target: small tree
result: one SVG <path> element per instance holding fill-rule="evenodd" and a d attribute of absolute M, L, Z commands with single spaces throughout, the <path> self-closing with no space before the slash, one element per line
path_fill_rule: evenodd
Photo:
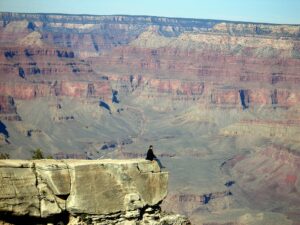
<path fill-rule="evenodd" d="M 7 153 L 0 153 L 0 159 L 10 159 L 10 155 Z"/>
<path fill-rule="evenodd" d="M 49 159 L 53 159 L 53 156 L 51 155 L 49 155 L 45 158 Z"/>
<path fill-rule="evenodd" d="M 44 159 L 44 155 L 41 149 L 39 148 L 38 148 L 32 152 L 32 159 L 35 160 L 40 159 Z"/>

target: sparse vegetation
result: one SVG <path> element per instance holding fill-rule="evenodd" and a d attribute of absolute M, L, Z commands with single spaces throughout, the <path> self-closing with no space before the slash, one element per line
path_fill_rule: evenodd
<path fill-rule="evenodd" d="M 7 153 L 0 153 L 0 159 L 10 159 L 10 155 Z"/>
<path fill-rule="evenodd" d="M 33 160 L 44 159 L 53 159 L 53 157 L 54 156 L 50 155 L 45 156 L 43 152 L 40 148 L 36 148 L 38 149 L 32 151 L 32 158 Z"/>
<path fill-rule="evenodd" d="M 39 148 L 38 148 L 32 152 L 32 159 L 35 160 L 40 159 L 44 159 L 44 155 L 41 149 Z"/>

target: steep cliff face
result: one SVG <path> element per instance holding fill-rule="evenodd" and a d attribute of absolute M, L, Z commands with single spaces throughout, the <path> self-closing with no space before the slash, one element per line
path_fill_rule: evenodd
<path fill-rule="evenodd" d="M 15 103 L 13 98 L 8 96 L 0 96 L 0 113 L 3 114 L 16 113 L 16 108 Z"/>
<path fill-rule="evenodd" d="M 246 108 L 261 105 L 266 105 L 278 107 L 290 107 L 299 104 L 299 91 L 296 85 L 299 81 L 298 67 L 300 62 L 294 51 L 299 44 L 297 39 L 290 39 L 284 40 L 275 38 L 271 36 L 262 37 L 258 35 L 253 37 L 237 36 L 226 34 L 203 33 L 199 34 L 185 33 L 177 37 L 166 37 L 153 30 L 143 33 L 127 47 L 118 47 L 91 59 L 96 65 L 96 72 L 100 69 L 106 71 L 120 71 L 128 73 L 148 74 L 152 77 L 158 77 L 164 82 L 169 82 L 171 87 L 172 83 L 176 83 L 176 79 L 202 82 L 206 103 L 214 105 L 221 105 Z M 163 89 L 157 89 L 158 94 Z"/>
<path fill-rule="evenodd" d="M 66 96 L 78 98 L 90 98 L 92 97 L 107 100 L 111 99 L 111 95 L 112 91 L 110 86 L 108 82 L 104 81 L 97 81 L 93 82 L 85 81 L 55 81 L 47 83 L 43 82 L 30 83 L 26 82 L 17 82 L 8 84 L 4 82 L 0 83 L 0 90 L 3 95 L 8 96 L 13 96 L 17 99 L 30 100 L 38 97 L 61 96 Z"/>
<path fill-rule="evenodd" d="M 157 30 L 165 36 L 170 37 L 174 37 L 186 32 L 204 32 L 239 35 L 243 36 L 247 35 L 252 36 L 252 35 L 269 36 L 276 38 L 284 37 L 285 38 L 298 38 L 300 33 L 298 26 L 263 24 L 244 23 L 226 22 L 214 20 L 181 19 L 171 18 L 166 18 L 146 16 L 117 16 L 67 15 L 27 14 L 15 13 L 1 13 L 0 18 L 3 25 L 3 30 L 22 32 L 28 34 L 27 28 L 31 30 L 41 30 L 47 42 L 57 44 L 63 47 L 71 47 L 84 56 L 89 56 L 94 55 L 103 50 L 112 48 L 117 45 L 124 45 L 135 39 L 137 35 L 149 28 Z M 15 41 L 14 36 L 6 34 L 1 41 Z"/>
<path fill-rule="evenodd" d="M 115 160 L 89 161 L 80 160 L 74 161 L 55 161 L 51 160 L 33 161 L 16 161 L 6 160 L 0 162 L 1 179 L 0 209 L 1 219 L 9 223 L 14 223 L 19 224 L 20 222 L 33 224 L 37 223 L 58 222 L 73 224 L 112 224 L 126 224 L 130 222 L 138 222 L 142 224 L 146 224 L 150 222 L 157 224 L 190 224 L 185 218 L 178 215 L 174 216 L 162 216 L 159 206 L 160 202 L 164 199 L 167 193 L 168 177 L 168 172 L 161 172 L 157 164 L 149 161 L 141 160 L 129 160 L 119 161 Z M 68 214 L 72 215 L 69 219 Z"/>
<path fill-rule="evenodd" d="M 151 17 L 109 16 L 80 16 L 33 14 L 1 13 L 1 19 L 3 26 L 0 30 L 1 56 L 1 69 L 4 79 L 15 79 L 23 81 L 63 79 L 67 80 L 82 79 L 97 80 L 95 73 L 100 74 L 117 71 L 127 75 L 140 74 L 142 80 L 148 73 L 151 79 L 162 79 L 155 93 L 177 91 L 179 100 L 187 92 L 192 92 L 195 87 L 185 88 L 191 90 L 170 90 L 162 83 L 169 83 L 169 86 L 177 86 L 176 82 L 184 80 L 202 82 L 201 93 L 204 91 L 205 100 L 207 104 L 248 108 L 257 105 L 272 105 L 289 107 L 299 103 L 298 98 L 299 92 L 296 86 L 300 79 L 298 74 L 299 60 L 299 26 L 225 22 L 209 20 L 178 19 Z M 240 94 L 243 89 L 247 90 L 248 104 L 244 105 Z M 286 100 L 290 96 L 296 96 L 293 101 Z"/>
<path fill-rule="evenodd" d="M 13 98 L 10 96 L 9 96 L 3 95 L 5 96 L 0 96 L 0 119 L 3 120 L 16 121 L 20 121 L 21 119 L 17 112 L 17 108 L 15 104 L 14 98 Z"/>

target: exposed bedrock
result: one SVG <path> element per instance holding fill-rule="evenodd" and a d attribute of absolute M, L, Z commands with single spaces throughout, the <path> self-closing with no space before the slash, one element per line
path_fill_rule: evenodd
<path fill-rule="evenodd" d="M 106 99 L 111 99 L 111 95 L 112 91 L 110 85 L 107 81 L 96 81 L 92 82 L 86 81 L 61 81 L 45 82 L 41 81 L 36 83 L 26 82 L 18 82 L 10 83 L 0 82 L 0 90 L 1 94 L 6 95 L 12 96 L 17 99 L 22 99 L 27 100 L 32 99 L 37 97 L 60 96 L 79 97 L 83 98 L 92 97 L 108 100 Z M 91 94 L 90 89 L 92 85 L 93 91 Z"/>
<path fill-rule="evenodd" d="M 190 216 L 197 211 L 212 211 L 212 212 L 216 211 L 225 210 L 229 208 L 233 205 L 233 201 L 231 197 L 232 193 L 228 190 L 223 191 L 210 193 L 199 194 L 185 193 L 169 193 L 166 199 L 162 205 L 163 209 L 172 212 L 176 212 L 183 213 Z"/>
<path fill-rule="evenodd" d="M 111 220 L 117 224 L 125 224 L 126 220 L 145 222 L 154 218 L 157 224 L 175 224 L 176 221 L 183 221 L 177 224 L 188 224 L 188 221 L 179 215 L 168 218 L 163 217 L 160 213 L 159 205 L 167 195 L 168 177 L 168 173 L 160 171 L 158 164 L 139 159 L 133 160 L 97 160 L 93 161 L 79 160 L 65 160 L 61 161 L 51 160 L 26 161 L 16 160 L 2 160 L 0 163 L 0 211 L 1 217 L 8 221 L 17 221 L 19 217 L 34 220 L 40 220 L 44 217 L 44 222 L 49 218 L 63 218 L 63 215 L 68 214 L 72 215 L 71 221 L 79 220 L 87 224 L 104 224 Z M 164 220 L 170 221 L 167 223 L 163 223 Z"/>
<path fill-rule="evenodd" d="M 246 36 L 250 37 L 257 36 L 277 38 L 283 38 L 282 42 L 287 42 L 289 38 L 299 38 L 299 27 L 291 25 L 283 25 L 244 23 L 224 21 L 169 18 L 145 16 L 122 16 L 118 15 L 114 16 L 70 15 L 58 15 L 11 13 L 1 13 L 0 16 L 1 29 L 3 33 L 0 38 L 1 42 L 12 42 L 19 38 L 15 34 L 19 34 L 26 35 L 30 32 L 40 32 L 47 43 L 54 44 L 63 47 L 71 47 L 79 54 L 84 57 L 94 56 L 106 49 L 110 49 L 116 46 L 127 44 L 133 40 L 139 35 L 150 27 L 153 30 L 157 31 L 167 37 L 175 37 L 185 32 L 206 32 L 212 34 L 229 34 L 239 36 Z"/>
<path fill-rule="evenodd" d="M 284 143 L 288 142 L 289 143 L 297 143 L 298 137 L 298 133 L 300 129 L 300 124 L 297 118 L 293 119 L 291 114 L 290 116 L 291 118 L 287 120 L 288 119 L 278 120 L 243 120 L 239 122 L 230 125 L 224 128 L 220 129 L 220 134 L 227 136 L 236 136 L 234 137 L 241 136 L 248 136 L 266 138 L 276 138 L 276 140 L 280 140 Z"/>
<path fill-rule="evenodd" d="M 16 113 L 16 107 L 14 101 L 14 99 L 12 97 L 8 96 L 0 96 L 0 114 L 12 113 Z"/>
<path fill-rule="evenodd" d="M 60 48 L 53 46 L 43 45 L 45 46 L 36 46 L 38 45 L 27 46 L 24 44 L 12 44 L 1 46 L 0 51 L 0 62 L 1 68 L 0 72 L 6 77 L 13 79 L 25 80 L 28 79 L 36 79 L 43 75 L 59 76 L 72 75 L 76 77 L 81 76 L 90 76 L 94 74 L 93 70 L 88 62 L 83 60 L 79 60 L 75 55 L 72 49 Z"/>
<path fill-rule="evenodd" d="M 176 100 L 200 100 L 211 105 L 235 107 L 246 109 L 259 105 L 268 105 L 272 107 L 288 107 L 297 105 L 300 101 L 300 95 L 297 85 L 300 81 L 299 72 L 300 45 L 299 36 L 299 26 L 226 22 L 210 20 L 199 20 L 135 16 L 89 16 L 0 13 L 0 20 L 3 25 L 0 29 L 0 64 L 1 80 L 5 82 L 9 80 L 36 82 L 62 80 L 72 81 L 77 80 L 88 80 L 94 83 L 100 79 L 112 79 L 107 73 L 119 74 L 122 80 L 124 75 L 128 76 L 128 83 L 119 85 L 120 89 L 134 90 L 140 87 L 148 87 L 151 93 L 139 90 L 142 96 L 149 97 L 156 96 L 160 98 L 162 94 Z M 70 95 L 81 96 L 98 96 L 96 88 L 89 84 L 86 91 L 84 87 L 79 87 Z M 39 90 L 32 91 L 26 98 L 36 95 L 44 96 L 42 84 Z M 59 94 L 59 88 L 55 87 L 51 93 Z M 109 85 L 114 85 L 108 80 Z"/>
<path fill-rule="evenodd" d="M 259 106 L 264 105 L 268 106 L 288 108 L 293 106 L 297 106 L 300 101 L 300 93 L 297 89 L 292 90 L 281 88 L 275 89 L 255 87 L 251 89 L 225 88 L 214 88 L 211 92 L 211 103 L 213 104 L 226 106 L 232 106 L 234 107 L 238 105 L 244 109 L 255 106 Z"/>
<path fill-rule="evenodd" d="M 233 195 L 241 197 L 239 201 L 245 200 L 250 207 L 261 210 L 271 210 L 275 212 L 280 210 L 283 213 L 296 224 L 299 220 L 300 190 L 300 179 L 299 175 L 300 161 L 299 153 L 281 146 L 276 146 L 274 145 L 261 149 L 245 156 L 237 156 L 227 162 L 226 163 L 224 168 L 229 172 L 236 183 L 232 188 Z"/>
<path fill-rule="evenodd" d="M 99 69 L 106 69 L 117 68 L 121 71 L 133 71 L 146 73 L 146 72 L 165 77 L 172 77 L 190 79 L 200 79 L 206 81 L 214 81 L 217 83 L 241 83 L 262 82 L 273 85 L 294 82 L 299 83 L 298 69 L 299 67 L 299 59 L 289 55 L 287 56 L 279 50 L 278 54 L 271 51 L 270 55 L 262 55 L 248 54 L 246 50 L 249 48 L 256 52 L 265 52 L 267 47 L 263 45 L 261 46 L 247 47 L 245 43 L 240 43 L 238 52 L 227 52 L 227 49 L 235 49 L 234 43 L 229 43 L 225 49 L 215 49 L 220 45 L 220 41 L 212 44 L 206 43 L 210 38 L 208 34 L 207 40 L 199 41 L 178 39 L 176 42 L 164 37 L 158 36 L 171 43 L 158 47 L 155 45 L 146 46 L 138 37 L 131 45 L 114 48 L 112 51 L 107 51 L 96 57 L 91 61 L 98 63 Z M 147 40 L 157 44 L 162 42 L 155 37 L 148 37 Z"/>
<path fill-rule="evenodd" d="M 10 96 L 4 96 L 0 95 L 0 119 L 4 120 L 13 121 L 20 121 L 21 119 L 17 112 L 17 108 L 15 104 L 14 98 Z M 4 94 L 3 92 L 2 94 Z"/>
<path fill-rule="evenodd" d="M 268 87 L 260 87 L 251 85 L 247 86 L 233 83 L 233 86 L 228 86 L 224 84 L 219 84 L 197 80 L 187 80 L 179 78 L 154 78 L 150 75 L 129 75 L 123 76 L 112 74 L 108 74 L 107 76 L 112 86 L 120 91 L 121 96 L 133 93 L 137 96 L 147 99 L 163 97 L 179 101 L 196 101 L 200 104 L 204 104 L 209 106 L 220 106 L 230 108 L 241 108 L 245 110 L 257 106 L 267 106 L 275 108 L 277 107 L 286 108 L 297 106 L 300 101 L 300 92 L 296 88 L 292 89 Z"/>
<path fill-rule="evenodd" d="M 95 71 L 106 71 L 110 80 L 119 80 L 121 88 L 131 91 L 141 87 L 139 91 L 151 97 L 151 93 L 146 93 L 145 90 L 152 92 L 154 97 L 156 93 L 162 93 L 171 97 L 177 96 L 181 97 L 195 95 L 193 99 L 199 100 L 200 95 L 206 104 L 219 105 L 233 107 L 239 107 L 246 109 L 256 106 L 266 105 L 276 107 L 287 107 L 296 106 L 300 101 L 300 93 L 296 84 L 300 82 L 299 69 L 300 60 L 291 56 L 285 57 L 282 51 L 271 56 L 265 55 L 261 56 L 249 55 L 245 54 L 244 50 L 240 53 L 227 53 L 223 50 L 209 49 L 212 47 L 201 47 L 194 46 L 187 49 L 181 46 L 181 40 L 178 40 L 177 45 L 173 44 L 157 48 L 152 46 L 148 47 L 134 45 L 116 48 L 111 51 L 102 53 L 100 56 L 91 58 L 92 65 L 95 65 Z M 257 51 L 261 51 L 264 47 L 253 47 Z M 110 75 L 108 74 L 123 74 L 116 79 L 116 75 Z M 246 47 L 241 44 L 241 49 Z M 127 77 L 121 76 L 128 73 Z M 133 80 L 129 78 L 133 76 Z M 149 38 L 149 40 L 156 41 Z"/>
<path fill-rule="evenodd" d="M 208 48 L 200 49 L 196 47 L 191 49 L 185 49 L 175 46 L 168 46 L 156 49 L 130 46 L 114 48 L 111 52 L 105 52 L 98 57 L 93 57 L 93 62 L 97 62 L 105 68 L 114 67 L 119 67 L 120 69 L 139 72 L 144 71 L 154 72 L 156 74 L 177 76 L 194 79 L 199 78 L 210 81 L 219 78 L 228 78 L 225 80 L 215 80 L 225 82 L 253 82 L 262 81 L 271 84 L 294 81 L 299 83 L 299 79 L 297 70 L 299 66 L 299 59 L 289 58 L 281 58 L 281 55 L 274 55 L 274 58 L 253 56 L 228 54 L 221 50 L 212 50 Z"/>

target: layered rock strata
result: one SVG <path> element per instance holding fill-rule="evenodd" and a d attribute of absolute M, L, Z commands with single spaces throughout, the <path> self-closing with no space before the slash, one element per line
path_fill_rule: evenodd
<path fill-rule="evenodd" d="M 14 99 L 10 96 L 1 96 L 0 94 L 0 119 L 3 120 L 16 121 L 20 121 L 21 119 L 17 112 L 17 108 L 15 104 Z"/>
<path fill-rule="evenodd" d="M 49 96 L 49 92 L 58 94 L 58 86 L 50 92 L 43 82 L 55 83 L 56 79 L 70 82 L 79 79 L 88 80 L 95 86 L 98 80 L 98 75 L 112 71 L 121 77 L 138 74 L 138 81 L 142 88 L 149 88 L 151 93 L 141 92 L 142 97 L 149 97 L 159 98 L 163 96 L 171 97 L 175 100 L 185 101 L 190 100 L 204 102 L 209 105 L 245 109 L 268 104 L 272 107 L 293 107 L 299 103 L 300 95 L 297 85 L 299 82 L 300 30 L 298 25 L 289 25 L 261 24 L 210 20 L 204 20 L 165 18 L 141 16 L 91 16 L 0 13 L 0 23 L 4 26 L 0 27 L 0 71 L 3 84 L 8 87 L 3 93 L 17 98 L 20 93 L 14 93 L 13 87 L 6 80 L 16 80 L 18 86 L 28 89 L 34 89 L 29 96 Z M 109 80 L 104 86 L 100 96 L 107 95 L 105 86 L 113 85 Z M 71 93 L 77 96 L 86 97 L 87 93 L 77 90 L 81 93 Z M 135 87 L 131 84 L 121 84 L 130 90 Z M 62 85 L 62 91 L 67 93 L 68 87 L 65 91 Z M 114 80 L 105 74 L 105 78 Z"/>
<path fill-rule="evenodd" d="M 12 96 L 17 99 L 29 100 L 38 97 L 61 96 L 65 96 L 77 98 L 97 98 L 106 100 L 111 98 L 111 89 L 108 82 L 106 81 L 89 82 L 85 81 L 62 81 L 60 82 L 56 81 L 51 82 L 41 82 L 37 83 L 19 82 L 9 84 L 5 83 L 0 83 L 0 90 L 2 95 L 8 96 Z"/>
<path fill-rule="evenodd" d="M 51 160 L 26 161 L 16 160 L 4 160 L 0 161 L 0 214 L 4 221 L 14 224 L 19 224 L 21 220 L 42 223 L 60 221 L 72 224 L 145 224 L 148 222 L 152 224 L 188 224 L 188 222 L 184 217 L 178 216 L 162 216 L 159 205 L 167 195 L 168 177 L 168 172 L 162 172 L 156 163 L 139 159 L 134 160 L 97 160 L 93 161 L 79 160 L 65 160 L 61 161 Z"/>
<path fill-rule="evenodd" d="M 252 199 L 258 205 L 256 198 L 264 199 L 264 201 L 259 201 L 260 207 L 264 207 L 269 202 L 273 202 L 273 208 L 277 204 L 283 207 L 286 202 L 293 202 L 295 206 L 299 206 L 300 202 L 300 181 L 299 177 L 300 161 L 299 153 L 283 147 L 273 145 L 243 157 L 238 156 L 229 161 L 227 165 L 231 167 L 230 173 L 231 172 L 233 179 L 238 180 L 238 184 L 243 191 L 251 196 L 256 196 Z M 270 189 L 273 192 L 269 193 Z"/>
<path fill-rule="evenodd" d="M 41 32 L 46 42 L 64 47 L 71 47 L 80 55 L 84 57 L 94 56 L 105 50 L 110 49 L 116 46 L 125 45 L 136 38 L 141 32 L 149 28 L 153 30 L 157 30 L 165 36 L 170 37 L 178 36 L 184 32 L 202 32 L 214 34 L 228 34 L 239 36 L 257 36 L 279 38 L 289 39 L 290 38 L 298 38 L 300 32 L 298 26 L 288 25 L 265 24 L 232 22 L 228 21 L 207 20 L 187 19 L 169 18 L 145 16 L 103 16 L 83 15 L 35 14 L 13 13 L 0 13 L 0 22 L 3 33 L 0 38 L 0 42 L 5 43 L 14 42 L 19 38 L 11 33 L 18 32 L 24 36 L 28 35 L 30 31 Z M 40 36 L 36 34 L 30 36 Z"/>

